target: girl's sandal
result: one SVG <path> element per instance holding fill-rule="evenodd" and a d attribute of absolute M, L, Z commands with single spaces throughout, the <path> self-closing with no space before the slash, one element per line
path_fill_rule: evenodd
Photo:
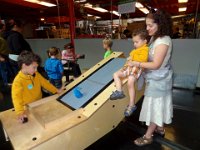
<path fill-rule="evenodd" d="M 153 142 L 153 138 L 152 137 L 150 138 L 146 138 L 145 135 L 143 137 L 137 138 L 134 142 L 135 145 L 140 146 L 144 146 L 152 143 Z"/>
<path fill-rule="evenodd" d="M 165 129 L 161 130 L 156 129 L 154 132 L 154 133 L 163 137 L 165 136 Z"/>

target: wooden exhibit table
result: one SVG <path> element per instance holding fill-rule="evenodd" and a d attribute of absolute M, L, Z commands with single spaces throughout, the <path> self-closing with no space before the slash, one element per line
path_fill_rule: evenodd
<path fill-rule="evenodd" d="M 48 97 L 27 105 L 29 122 L 23 124 L 19 123 L 16 117 L 16 115 L 13 109 L 8 110 L 0 113 L 0 117 L 5 133 L 11 142 L 14 149 L 19 150 L 27 149 L 40 150 L 53 150 L 57 149 L 62 150 L 81 150 L 87 147 L 115 128 L 124 118 L 124 111 L 129 102 L 128 90 L 126 85 L 127 79 L 123 80 L 123 90 L 127 96 L 120 100 L 109 100 L 110 93 L 116 89 L 111 75 L 120 68 L 121 68 L 125 61 L 123 54 L 120 52 L 114 52 L 111 56 L 101 61 L 70 84 L 66 86 L 66 91 L 60 95 L 55 95 Z M 73 97 L 73 88 L 79 87 L 83 95 L 82 99 Z M 144 89 L 136 92 L 136 103 L 143 95 Z"/>

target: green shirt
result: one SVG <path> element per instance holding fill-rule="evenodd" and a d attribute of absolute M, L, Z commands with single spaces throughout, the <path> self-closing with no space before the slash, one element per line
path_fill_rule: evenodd
<path fill-rule="evenodd" d="M 107 50 L 104 55 L 104 59 L 105 58 L 111 55 L 112 54 L 112 50 Z"/>

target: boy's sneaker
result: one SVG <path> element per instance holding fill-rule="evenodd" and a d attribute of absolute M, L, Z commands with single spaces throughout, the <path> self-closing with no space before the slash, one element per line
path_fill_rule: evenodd
<path fill-rule="evenodd" d="M 110 100 L 115 100 L 124 98 L 125 96 L 123 92 L 124 91 L 119 91 L 117 90 L 113 92 L 110 96 Z"/>
<path fill-rule="evenodd" d="M 127 106 L 127 108 L 125 110 L 124 115 L 127 117 L 131 116 L 133 113 L 137 108 L 137 106 L 135 105 L 133 106 Z"/>

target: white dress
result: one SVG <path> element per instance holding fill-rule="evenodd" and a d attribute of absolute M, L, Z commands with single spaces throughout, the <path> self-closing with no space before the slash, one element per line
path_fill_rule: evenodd
<path fill-rule="evenodd" d="M 169 46 L 167 53 L 163 62 L 161 66 L 158 70 L 148 70 L 146 74 L 145 81 L 146 81 L 145 96 L 143 101 L 142 108 L 140 114 L 139 120 L 143 122 L 146 122 L 146 125 L 149 126 L 151 122 L 161 127 L 165 124 L 170 124 L 172 121 L 173 114 L 172 95 L 172 71 L 170 65 L 170 60 L 172 48 L 172 42 L 170 37 L 169 36 L 165 36 L 161 38 L 157 38 L 154 42 L 153 41 L 149 47 L 149 61 L 152 61 L 153 59 L 155 47 L 161 44 L 165 44 Z"/>

